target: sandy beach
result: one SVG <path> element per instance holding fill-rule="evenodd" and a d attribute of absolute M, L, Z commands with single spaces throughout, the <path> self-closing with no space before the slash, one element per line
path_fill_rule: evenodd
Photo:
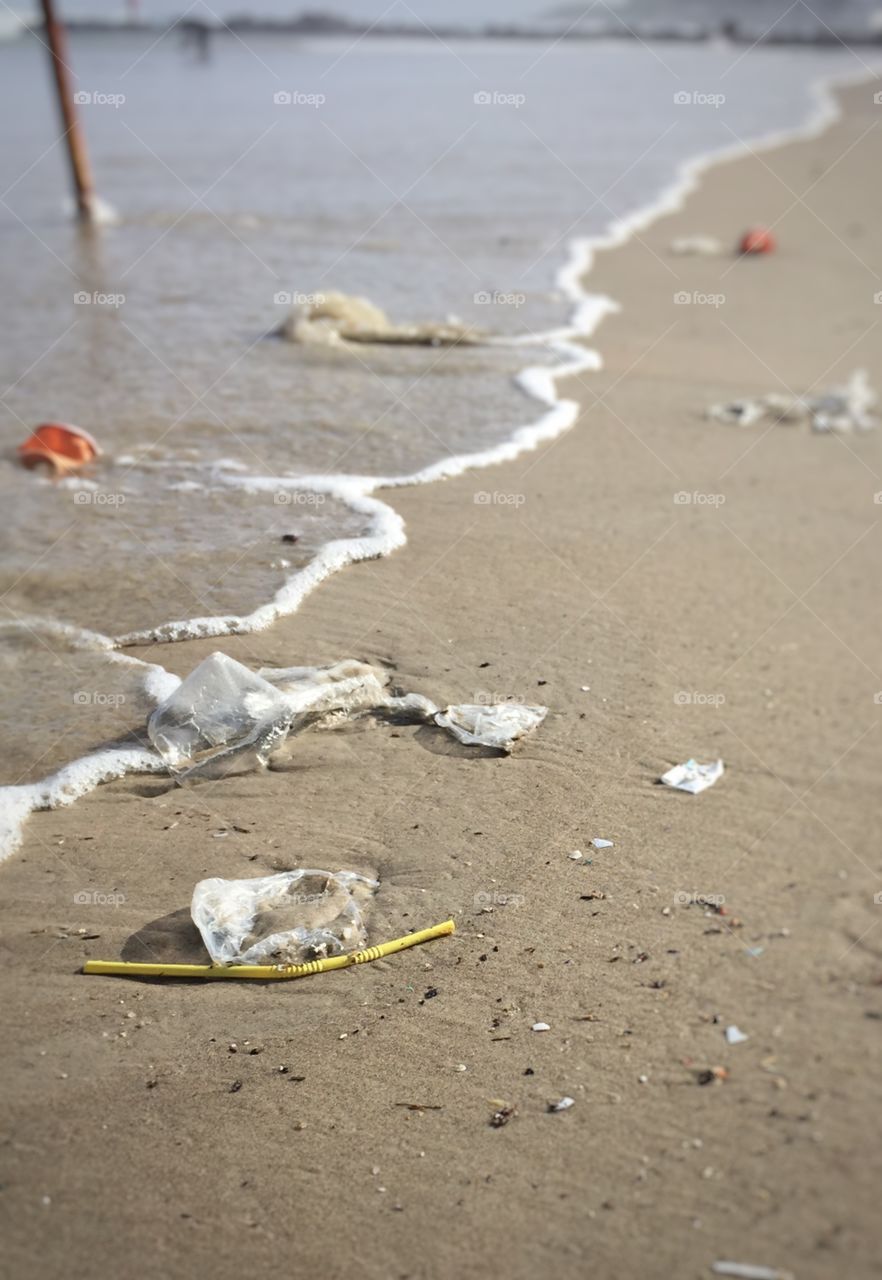
<path fill-rule="evenodd" d="M 515 462 L 393 496 L 409 530 L 406 549 L 333 577 L 292 617 L 257 635 L 137 650 L 182 675 L 218 646 L 252 668 L 359 658 L 389 667 L 395 684 L 440 702 L 517 699 L 549 706 L 547 722 L 508 759 L 471 752 L 426 729 L 362 722 L 297 738 L 270 771 L 180 789 L 157 777 L 130 777 L 28 823 L 22 849 L 3 866 L 4 1272 L 9 1277 L 359 1275 L 378 1280 L 510 1276 L 706 1277 L 717 1260 L 767 1265 L 805 1280 L 880 1276 L 882 929 L 879 780 L 882 685 L 878 578 L 882 437 L 814 433 L 805 425 L 724 426 L 706 419 L 708 405 L 751 394 L 819 392 L 862 367 L 881 384 L 882 111 L 869 81 L 842 91 L 843 118 L 820 136 L 712 167 L 683 207 L 595 261 L 589 286 L 621 304 L 593 338 L 605 365 L 563 385 L 583 409 L 573 430 Z M 381 879 L 369 930 L 372 943 L 454 917 L 455 936 L 368 966 L 288 984 L 140 983 L 80 975 L 86 958 L 203 959 L 188 912 L 193 883 L 204 876 L 254 876 L 295 866 L 348 867 Z M 756 222 L 773 227 L 779 251 L 759 258 L 671 256 L 675 236 L 713 234 L 727 247 Z M 724 778 L 698 797 L 657 786 L 661 772 L 690 757 L 725 760 Z M 502 1128 L 489 1123 L 500 1108 L 515 1109 Z M 730 1024 L 749 1039 L 727 1044 Z"/>

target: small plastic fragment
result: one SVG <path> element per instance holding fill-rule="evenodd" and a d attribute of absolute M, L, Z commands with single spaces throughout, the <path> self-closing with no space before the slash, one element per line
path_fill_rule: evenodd
<path fill-rule="evenodd" d="M 565 1096 L 560 1099 L 548 1104 L 548 1111 L 553 1113 L 565 1111 L 574 1105 L 575 1101 L 572 1097 Z"/>
<path fill-rule="evenodd" d="M 722 1260 L 711 1263 L 711 1271 L 717 1275 L 740 1278 L 740 1280 L 794 1280 L 791 1272 L 765 1266 Z"/>
<path fill-rule="evenodd" d="M 693 758 L 682 764 L 676 765 L 662 775 L 660 781 L 667 786 L 693 794 L 697 794 L 714 784 L 723 775 L 724 767 L 722 759 L 706 764 L 699 764 Z"/>
<path fill-rule="evenodd" d="M 730 1045 L 735 1045 L 746 1041 L 750 1038 L 746 1033 L 742 1032 L 736 1025 L 733 1024 L 726 1027 L 725 1032 L 726 1041 Z"/>
<path fill-rule="evenodd" d="M 439 711 L 438 706 L 428 698 L 421 694 L 411 693 L 401 696 L 388 698 L 385 703 L 385 711 L 393 718 L 409 723 L 430 723 Z"/>
<path fill-rule="evenodd" d="M 533 1024 L 531 1028 L 533 1032 L 545 1032 L 551 1029 L 549 1024 L 540 1021 Z"/>
<path fill-rule="evenodd" d="M 716 238 L 708 235 L 694 234 L 675 238 L 670 245 L 670 251 L 674 254 L 680 256 L 716 256 L 723 253 L 723 244 Z"/>
<path fill-rule="evenodd" d="M 739 254 L 758 255 L 774 252 L 776 246 L 776 241 L 771 231 L 764 227 L 754 227 L 745 232 L 739 243 Z"/>
<path fill-rule="evenodd" d="M 765 416 L 766 407 L 762 400 L 744 399 L 711 406 L 708 412 L 708 417 L 727 424 L 736 424 L 742 426 L 749 426 L 759 421 Z"/>
<path fill-rule="evenodd" d="M 809 422 L 814 431 L 843 433 L 870 430 L 878 424 L 872 411 L 877 401 L 877 395 L 869 383 L 865 369 L 856 369 L 845 384 L 834 386 L 819 394 L 800 397 L 773 392 L 763 396 L 743 399 L 711 406 L 707 413 L 710 418 L 723 423 L 749 426 L 765 419 L 773 423 L 794 423 Z"/>
<path fill-rule="evenodd" d="M 449 706 L 435 715 L 435 722 L 450 732 L 461 742 L 467 745 L 483 745 L 510 752 L 517 741 L 540 725 L 547 714 L 547 707 L 512 703 L 466 704 Z"/>
<path fill-rule="evenodd" d="M 302 869 L 254 879 L 228 880 L 213 877 L 195 884 L 190 912 L 214 964 L 294 964 L 355 950 L 364 945 L 366 936 L 362 910 L 379 883 L 355 873 Z"/>
<path fill-rule="evenodd" d="M 595 849 L 601 849 L 609 847 L 613 847 L 613 841 L 601 838 L 592 838 L 591 843 Z"/>

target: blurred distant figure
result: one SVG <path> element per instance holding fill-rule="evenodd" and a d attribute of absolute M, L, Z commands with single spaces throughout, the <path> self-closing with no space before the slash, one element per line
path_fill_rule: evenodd
<path fill-rule="evenodd" d="M 179 23 L 184 46 L 193 50 L 196 60 L 204 62 L 209 61 L 211 54 L 211 43 L 212 29 L 206 22 L 200 19 L 186 18 Z"/>

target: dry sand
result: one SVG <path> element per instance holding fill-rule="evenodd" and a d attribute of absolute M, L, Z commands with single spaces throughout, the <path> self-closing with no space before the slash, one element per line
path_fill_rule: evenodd
<path fill-rule="evenodd" d="M 579 425 L 554 445 L 503 467 L 393 497 L 409 523 L 407 550 L 334 578 L 283 626 L 222 646 L 249 664 L 327 661 L 350 655 L 392 663 L 402 686 L 446 700 L 515 696 L 551 707 L 546 725 L 509 760 L 478 756 L 423 730 L 370 725 L 300 738 L 281 769 L 185 790 L 137 777 L 29 824 L 24 850 L 2 868 L 5 1113 L 3 1128 L 4 1273 L 12 1277 L 354 1275 L 372 1277 L 706 1277 L 715 1258 L 764 1263 L 808 1278 L 880 1276 L 882 933 L 879 782 L 881 704 L 878 491 L 882 490 L 882 433 L 834 439 L 799 427 L 723 428 L 702 418 L 706 404 L 737 394 L 825 386 L 863 363 L 880 382 L 882 112 L 867 85 L 847 91 L 848 116 L 822 137 L 715 168 L 683 210 L 597 262 L 592 283 L 623 305 L 597 336 L 607 367 L 567 387 L 585 406 Z M 367 967 L 285 985 L 146 985 L 79 975 L 85 957 L 200 957 L 187 909 L 193 883 L 206 874 L 254 875 L 295 865 L 347 866 L 380 874 L 372 941 L 455 916 L 456 937 Z M 729 243 L 755 221 L 774 225 L 780 252 L 757 260 L 671 258 L 671 237 L 701 231 Z M 658 774 L 689 756 L 726 759 L 725 778 L 698 798 L 657 787 Z M 154 653 L 184 673 L 212 646 L 194 643 Z M 76 892 L 125 895 L 121 906 L 75 904 Z M 725 295 L 724 305 L 674 304 L 676 292 Z M 722 895 L 728 916 L 683 901 L 691 894 Z M 524 496 L 523 504 L 474 502 L 476 492 Z M 676 503 L 675 494 L 724 495 L 725 503 Z M 518 1108 L 502 1129 L 488 1124 L 500 1104 Z M 698 1072 L 718 1065 L 729 1079 L 702 1086 Z M 730 1048 L 723 1032 L 732 1022 L 751 1038 Z M 576 1104 L 562 1115 L 546 1108 L 565 1094 Z"/>

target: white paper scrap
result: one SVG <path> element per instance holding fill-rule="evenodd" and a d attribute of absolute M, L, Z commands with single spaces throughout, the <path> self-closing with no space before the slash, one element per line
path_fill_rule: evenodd
<path fill-rule="evenodd" d="M 693 758 L 683 764 L 674 766 L 661 776 L 661 782 L 668 786 L 693 794 L 697 794 L 715 783 L 724 773 L 724 765 L 722 759 L 706 764 L 698 764 Z"/>

